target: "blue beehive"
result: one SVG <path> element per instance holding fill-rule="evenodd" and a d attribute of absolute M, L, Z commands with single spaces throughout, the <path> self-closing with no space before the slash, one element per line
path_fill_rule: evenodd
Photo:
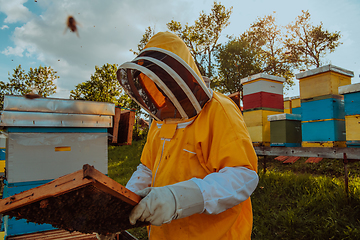
<path fill-rule="evenodd" d="M 358 84 L 353 84 L 339 87 L 339 93 L 343 95 L 344 95 L 345 110 L 345 114 L 346 116 L 351 115 L 356 115 L 360 114 L 360 83 L 356 83 Z"/>
<path fill-rule="evenodd" d="M 320 98 L 320 97 L 309 99 L 303 99 L 301 105 L 302 103 L 302 121 L 324 120 L 327 119 L 344 119 L 345 115 L 344 108 L 344 102 L 342 96 L 336 95 L 329 95 Z"/>
<path fill-rule="evenodd" d="M 345 135 L 345 121 L 343 120 L 325 120 L 323 121 L 302 122 L 302 127 L 301 125 L 302 133 L 302 141 L 305 142 L 323 142 L 344 141 L 346 140 Z"/>

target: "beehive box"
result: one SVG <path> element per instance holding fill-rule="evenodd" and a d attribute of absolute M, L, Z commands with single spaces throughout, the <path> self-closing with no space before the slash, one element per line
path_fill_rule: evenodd
<path fill-rule="evenodd" d="M 79 169 L 83 164 L 88 163 L 94 165 L 105 174 L 107 173 L 107 143 L 108 139 L 107 128 L 112 127 L 112 117 L 114 113 L 114 104 L 97 102 L 47 98 L 28 99 L 21 96 L 4 96 L 4 107 L 0 117 L 0 124 L 4 129 L 7 135 L 6 168 L 7 183 L 4 188 L 4 194 L 10 196 L 20 191 L 24 191 Z M 7 236 L 53 229 L 52 226 L 29 224 L 24 220 L 17 221 L 13 218 L 5 218 L 5 229 Z"/>
<path fill-rule="evenodd" d="M 287 97 L 285 98 L 284 99 L 284 113 L 292 114 L 290 113 L 292 113 L 292 109 L 291 98 Z"/>
<path fill-rule="evenodd" d="M 326 96 L 316 97 L 308 99 L 302 99 L 301 103 L 302 105 L 302 121 L 322 120 L 329 119 L 344 119 L 345 115 L 343 97 L 339 95 L 328 95 Z"/>
<path fill-rule="evenodd" d="M 58 228 L 70 231 L 77 231 L 83 233 L 91 233 L 96 232 L 102 234 L 115 233 L 127 229 L 147 225 L 148 223 L 139 222 L 135 226 L 131 225 L 128 218 L 132 209 L 141 199 L 139 196 L 124 187 L 95 169 L 94 167 L 88 165 L 84 165 L 82 170 L 63 176 L 48 183 L 40 186 L 4 199 L 0 201 L 0 213 L 12 217 L 19 219 L 24 219 L 39 224 L 46 223 Z"/>
<path fill-rule="evenodd" d="M 305 142 L 319 142 L 340 141 L 344 141 L 346 140 L 345 135 L 345 121 L 343 120 L 318 120 L 320 121 L 316 121 L 302 122 L 302 140 Z"/>
<path fill-rule="evenodd" d="M 283 95 L 265 92 L 257 92 L 259 93 L 248 94 L 243 96 L 243 109 L 246 110 L 263 107 L 264 108 L 270 108 L 274 109 L 283 110 L 284 109 L 283 100 Z"/>
<path fill-rule="evenodd" d="M 255 110 L 253 111 L 244 111 L 243 116 L 244 116 L 244 120 L 246 124 L 251 138 L 253 143 L 255 143 L 255 145 L 262 145 L 269 146 L 270 144 L 270 123 L 267 119 L 267 116 L 270 115 L 279 114 L 284 112 L 277 111 L 263 110 Z"/>
<path fill-rule="evenodd" d="M 275 146 L 296 147 L 300 147 L 302 142 L 301 131 L 301 115 L 290 114 L 282 113 L 284 114 L 270 115 L 268 116 L 268 120 L 270 123 L 270 146 Z"/>
<path fill-rule="evenodd" d="M 345 116 L 346 132 L 346 139 L 348 146 L 355 146 L 359 145 L 360 147 L 360 115 L 351 115 L 349 116 Z"/>
<path fill-rule="evenodd" d="M 241 83 L 243 84 L 243 96 L 247 95 L 260 92 L 264 92 L 283 95 L 283 83 L 285 80 L 284 78 L 270 75 L 262 73 L 260 73 L 241 79 Z"/>
<path fill-rule="evenodd" d="M 338 89 L 341 86 L 347 85 L 351 84 L 351 79 L 354 75 L 353 71 L 349 71 L 342 68 L 337 67 L 333 65 L 327 65 L 321 67 L 297 74 L 296 73 L 296 78 L 300 80 L 299 84 L 300 86 L 300 98 L 305 99 L 320 96 L 334 94 L 339 94 Z"/>
<path fill-rule="evenodd" d="M 356 83 L 358 84 L 353 84 L 339 87 L 339 94 L 345 95 L 344 96 L 345 110 L 345 114 L 348 115 L 355 115 L 360 114 L 360 83 Z"/>

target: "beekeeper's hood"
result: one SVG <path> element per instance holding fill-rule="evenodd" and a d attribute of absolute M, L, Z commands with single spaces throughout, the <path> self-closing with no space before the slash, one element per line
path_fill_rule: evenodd
<path fill-rule="evenodd" d="M 187 119 L 197 115 L 205 104 L 211 97 L 211 93 L 207 88 L 193 59 L 185 43 L 175 34 L 168 32 L 160 32 L 153 36 L 140 54 L 134 60 L 125 63 L 120 66 L 117 72 L 117 77 L 121 85 L 132 99 L 142 107 L 153 117 L 158 120 L 163 120 L 169 118 L 178 118 Z"/>

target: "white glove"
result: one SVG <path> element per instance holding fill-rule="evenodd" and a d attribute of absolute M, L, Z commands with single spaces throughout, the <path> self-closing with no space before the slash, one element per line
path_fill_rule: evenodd
<path fill-rule="evenodd" d="M 165 223 L 170 223 L 172 220 L 186 217 L 203 211 L 204 207 L 204 201 L 199 188 L 193 181 L 189 180 L 187 181 L 162 187 L 150 187 L 140 191 L 136 192 L 139 196 L 144 197 L 132 211 L 129 217 L 130 223 L 134 225 L 137 220 L 143 221 L 147 221 L 156 226 L 160 226 Z"/>

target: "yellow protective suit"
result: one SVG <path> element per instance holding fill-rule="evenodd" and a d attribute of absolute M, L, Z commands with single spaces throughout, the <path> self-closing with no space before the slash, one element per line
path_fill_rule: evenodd
<path fill-rule="evenodd" d="M 142 153 L 141 162 L 152 171 L 152 187 L 160 187 L 191 179 L 195 177 L 200 179 L 225 167 L 235 167 L 242 166 L 255 171 L 257 170 L 257 157 L 240 111 L 231 99 L 219 93 L 214 92 L 211 99 L 206 102 L 199 113 L 185 120 L 166 119 L 162 121 L 153 121 L 149 131 L 147 141 Z M 183 240 L 190 239 L 205 240 L 228 239 L 250 239 L 252 228 L 252 212 L 250 198 L 240 204 L 216 215 L 196 214 L 185 218 L 174 220 L 170 223 L 159 226 L 150 226 L 150 239 L 162 240 L 179 239 Z M 180 57 L 201 77 L 199 72 L 185 44 L 176 35 L 169 33 L 159 33 L 152 38 L 145 48 L 160 48 L 165 49 L 174 53 Z M 189 123 L 186 127 L 182 127 L 185 122 Z"/>

